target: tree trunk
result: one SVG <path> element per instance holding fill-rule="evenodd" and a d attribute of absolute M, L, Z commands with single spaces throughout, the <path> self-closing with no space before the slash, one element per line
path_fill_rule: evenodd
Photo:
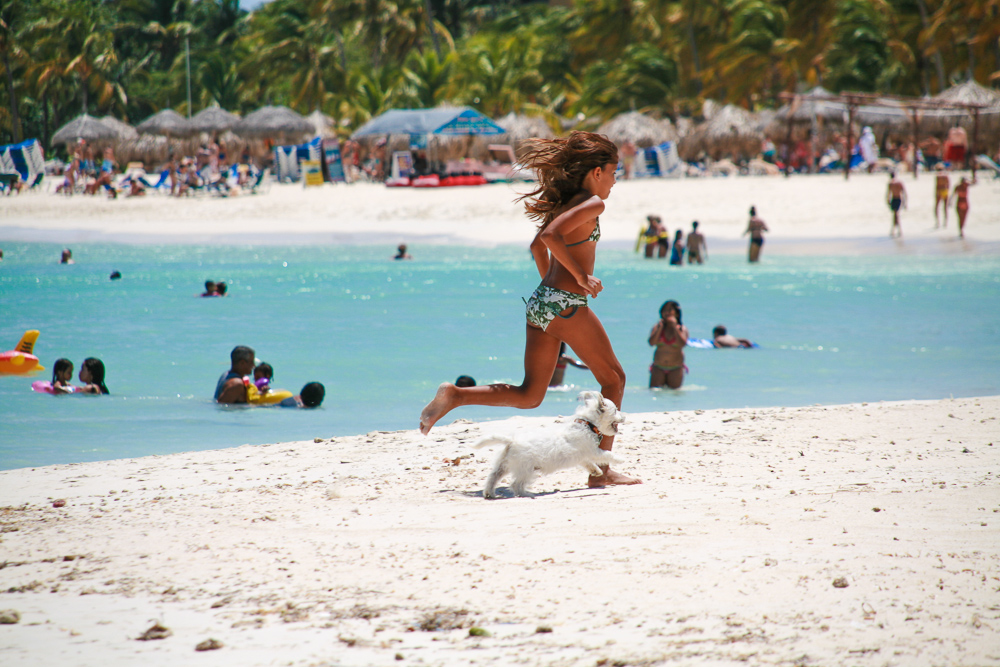
<path fill-rule="evenodd" d="M 696 85 L 696 92 L 700 94 L 702 90 L 701 70 L 699 54 L 694 29 L 694 18 L 692 14 L 694 7 L 692 7 L 692 10 L 687 12 L 687 28 L 688 38 L 690 45 L 694 70 L 694 77 Z"/>
<path fill-rule="evenodd" d="M 10 64 L 9 54 L 5 49 L 4 54 L 4 65 L 6 73 L 6 78 L 11 111 L 13 143 L 20 143 L 22 139 L 21 134 L 21 127 L 16 96 L 14 88 L 14 82 Z"/>
<path fill-rule="evenodd" d="M 934 56 L 934 61 L 939 82 L 939 92 L 946 90 L 946 81 L 944 73 L 943 62 L 942 57 L 939 51 L 935 49 Z M 927 28 L 929 22 L 925 0 L 917 0 L 918 9 L 921 17 L 921 22 L 924 28 Z"/>
<path fill-rule="evenodd" d="M 426 14 L 427 28 L 431 35 L 433 46 L 439 62 L 441 59 L 441 52 L 438 37 L 434 27 L 434 18 L 433 9 L 431 4 L 431 0 L 424 0 L 425 12 Z"/>

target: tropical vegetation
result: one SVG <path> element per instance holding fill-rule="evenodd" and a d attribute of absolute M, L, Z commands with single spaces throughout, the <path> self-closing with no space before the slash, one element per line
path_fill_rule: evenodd
<path fill-rule="evenodd" d="M 250 14 L 240 9 L 238 0 L 0 0 L 0 143 L 39 136 L 45 145 L 56 128 L 82 112 L 138 122 L 164 107 L 191 113 L 213 104 L 242 113 L 266 104 L 284 104 L 306 114 L 318 108 L 335 119 L 345 131 L 388 109 L 468 103 L 495 118 L 512 111 L 557 119 L 605 119 L 621 111 L 638 110 L 664 116 L 698 112 L 705 98 L 733 102 L 750 109 L 777 106 L 780 92 L 810 87 L 927 96 L 970 78 L 995 86 L 1000 78 L 1000 0 L 553 0 L 549 3 L 518 0 L 273 0 Z"/>

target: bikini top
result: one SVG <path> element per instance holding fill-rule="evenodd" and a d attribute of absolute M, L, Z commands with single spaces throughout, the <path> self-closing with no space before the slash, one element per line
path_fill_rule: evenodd
<path fill-rule="evenodd" d="M 594 230 L 592 232 L 588 238 L 578 242 L 569 244 L 566 244 L 566 247 L 570 247 L 581 244 L 587 242 L 598 242 L 601 236 L 599 218 L 597 218 Z"/>

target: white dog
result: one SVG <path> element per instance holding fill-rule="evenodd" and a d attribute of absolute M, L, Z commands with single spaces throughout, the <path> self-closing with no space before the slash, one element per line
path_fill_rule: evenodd
<path fill-rule="evenodd" d="M 563 469 L 580 466 L 586 469 L 594 476 L 603 473 L 600 467 L 618 461 L 610 452 L 599 448 L 603 435 L 617 435 L 618 425 L 626 420 L 613 403 L 595 391 L 586 391 L 578 394 L 582 405 L 577 408 L 573 420 L 562 431 L 551 433 L 538 432 L 529 437 L 485 436 L 472 446 L 478 448 L 494 444 L 503 444 L 504 448 L 496 460 L 486 482 L 483 494 L 484 498 L 495 498 L 496 483 L 507 474 L 511 475 L 511 489 L 517 496 L 530 495 L 526 490 L 537 474 L 545 475 Z"/>

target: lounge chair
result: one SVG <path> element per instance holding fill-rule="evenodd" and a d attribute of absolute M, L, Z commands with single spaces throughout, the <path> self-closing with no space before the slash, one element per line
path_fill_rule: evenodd
<path fill-rule="evenodd" d="M 977 164 L 984 169 L 992 172 L 995 178 L 1000 178 L 1000 166 L 994 161 L 986 155 L 977 155 L 975 158 Z"/>
<path fill-rule="evenodd" d="M 262 194 L 266 192 L 270 184 L 270 168 L 266 168 L 258 173 L 255 181 L 249 187 L 252 194 Z"/>

